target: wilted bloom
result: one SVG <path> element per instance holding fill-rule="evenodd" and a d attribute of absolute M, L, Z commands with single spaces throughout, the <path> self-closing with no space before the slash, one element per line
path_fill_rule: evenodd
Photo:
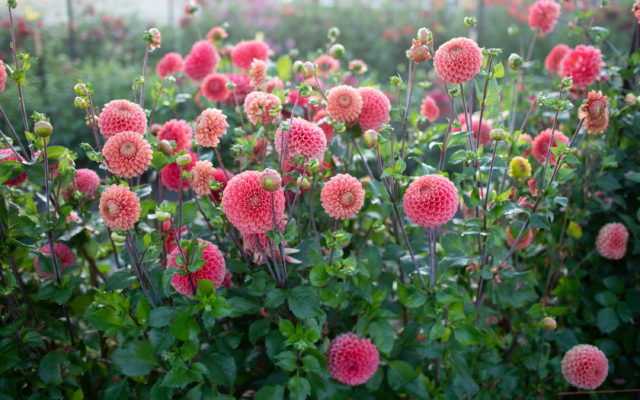
<path fill-rule="evenodd" d="M 530 228 L 526 234 L 521 239 L 517 244 L 516 249 L 519 250 L 527 248 L 531 243 L 533 239 L 533 230 Z M 507 242 L 510 248 L 515 242 L 515 238 L 512 234 L 509 225 L 506 230 Z"/>
<path fill-rule="evenodd" d="M 338 60 L 331 56 L 325 54 L 320 56 L 316 59 L 314 63 L 315 63 L 318 69 L 318 75 L 327 77 L 334 71 L 340 69 L 340 64 Z"/>
<path fill-rule="evenodd" d="M 337 219 L 347 219 L 355 215 L 360 209 L 364 203 L 365 193 L 360 182 L 353 176 L 346 174 L 337 174 L 326 183 L 321 192 L 321 205 L 327 214 Z"/>
<path fill-rule="evenodd" d="M 209 42 L 214 43 L 228 37 L 228 35 L 226 31 L 223 27 L 217 26 L 215 27 L 214 27 L 207 33 L 206 37 Z"/>
<path fill-rule="evenodd" d="M 583 344 L 573 346 L 564 356 L 561 363 L 562 374 L 568 383 L 576 387 L 584 389 L 594 389 L 601 385 L 607 377 L 608 371 L 608 361 L 604 353 L 594 346 Z"/>
<path fill-rule="evenodd" d="M 409 59 L 417 63 L 420 63 L 426 61 L 431 58 L 431 54 L 427 46 L 422 45 L 422 44 L 414 39 L 412 41 L 412 45 L 409 51 Z"/>
<path fill-rule="evenodd" d="M 352 386 L 359 385 L 366 382 L 374 375 L 377 370 L 379 362 L 379 355 L 376 346 L 372 344 L 370 339 L 360 339 L 354 334 L 350 332 L 338 336 L 332 340 L 329 346 L 327 356 L 328 368 L 333 378 L 341 383 Z"/>
<path fill-rule="evenodd" d="M 202 146 L 209 147 L 216 147 L 220 141 L 220 137 L 226 133 L 226 130 L 229 126 L 226 120 L 226 116 L 218 109 L 212 108 L 208 108 L 201 113 L 196 120 L 194 135 L 196 142 Z"/>
<path fill-rule="evenodd" d="M 161 35 L 160 31 L 156 28 L 151 28 L 148 32 L 148 41 L 150 49 L 151 50 L 162 47 L 161 46 Z"/>
<path fill-rule="evenodd" d="M 348 67 L 349 70 L 356 74 L 360 75 L 366 73 L 368 68 L 367 67 L 366 62 L 365 64 L 362 60 L 356 59 L 358 60 L 353 60 L 349 62 Z"/>
<path fill-rule="evenodd" d="M 601 91 L 590 91 L 586 101 L 579 109 L 578 115 L 582 120 L 584 117 L 584 123 L 585 127 L 589 133 L 600 133 L 604 132 L 608 125 L 609 121 L 609 114 L 607 106 L 607 97 L 603 95 Z"/>
<path fill-rule="evenodd" d="M 260 184 L 263 189 L 269 192 L 274 192 L 282 187 L 282 179 L 279 173 L 273 169 L 267 168 L 261 172 L 260 177 Z"/>

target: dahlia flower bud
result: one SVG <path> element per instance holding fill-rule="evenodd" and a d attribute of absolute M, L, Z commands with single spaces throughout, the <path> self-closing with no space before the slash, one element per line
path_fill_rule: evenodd
<path fill-rule="evenodd" d="M 378 133 L 372 129 L 368 129 L 364 134 L 364 139 L 365 143 L 368 147 L 373 148 L 377 146 L 378 140 Z"/>
<path fill-rule="evenodd" d="M 190 15 L 195 14 L 196 11 L 197 13 L 198 8 L 195 2 L 196 1 L 190 1 L 186 3 L 185 6 L 184 11 L 185 9 L 185 14 Z"/>
<path fill-rule="evenodd" d="M 508 35 L 510 36 L 514 36 L 518 35 L 520 31 L 519 32 L 519 27 L 515 25 L 513 25 L 508 28 Z"/>
<path fill-rule="evenodd" d="M 14 9 L 16 8 L 18 4 L 17 0 L 7 0 L 7 3 L 10 8 Z"/>
<path fill-rule="evenodd" d="M 168 221 L 171 219 L 171 215 L 169 212 L 161 211 L 157 211 L 155 214 L 157 220 L 162 221 L 160 222 Z"/>
<path fill-rule="evenodd" d="M 305 190 L 309 189 L 311 184 L 310 184 L 309 180 L 305 177 L 302 176 L 297 179 L 297 183 L 300 187 L 301 188 Z"/>
<path fill-rule="evenodd" d="M 562 86 L 566 89 L 571 88 L 573 85 L 573 81 L 571 76 L 567 76 L 562 79 Z"/>
<path fill-rule="evenodd" d="M 155 136 L 157 136 L 160 131 L 162 128 L 163 127 L 159 124 L 155 123 L 151 125 L 150 129 L 150 133 Z"/>
<path fill-rule="evenodd" d="M 160 31 L 156 28 L 152 28 L 144 34 L 143 39 L 149 43 L 149 46 L 151 50 L 153 50 L 157 48 L 160 48 L 161 44 L 161 36 Z"/>
<path fill-rule="evenodd" d="M 471 28 L 477 23 L 477 19 L 473 17 L 465 17 L 463 21 L 465 26 L 469 28 Z"/>
<path fill-rule="evenodd" d="M 492 129 L 490 132 L 490 138 L 495 141 L 501 141 L 505 139 L 506 138 L 506 134 L 504 130 L 503 129 L 495 128 L 497 129 Z"/>
<path fill-rule="evenodd" d="M 333 41 L 337 39 L 337 38 L 340 34 L 340 31 L 336 26 L 329 28 L 328 33 L 328 38 Z"/>
<path fill-rule="evenodd" d="M 75 107 L 76 107 L 80 109 L 86 109 L 87 107 L 86 100 L 82 97 L 78 97 L 80 96 L 76 97 L 75 96 L 74 103 Z"/>
<path fill-rule="evenodd" d="M 510 163 L 510 169 L 509 174 L 516 178 L 527 178 L 531 176 L 531 166 L 528 160 L 523 157 L 517 156 L 512 159 Z"/>
<path fill-rule="evenodd" d="M 92 121 L 89 119 L 87 119 L 86 124 L 87 128 L 91 128 L 95 123 L 95 126 L 98 126 L 99 120 L 98 116 L 96 116 L 93 118 L 94 120 L 92 125 Z"/>
<path fill-rule="evenodd" d="M 344 46 L 340 44 L 336 44 L 332 45 L 329 51 L 330 56 L 335 58 L 338 59 L 345 57 L 346 54 Z"/>
<path fill-rule="evenodd" d="M 303 63 L 303 75 L 305 78 L 309 78 L 313 77 L 315 72 L 315 68 L 314 64 L 309 61 L 307 61 Z"/>
<path fill-rule="evenodd" d="M 74 90 L 77 96 L 87 96 L 89 93 L 87 88 L 85 84 L 83 83 L 76 83 L 78 84 L 74 85 Z"/>
<path fill-rule="evenodd" d="M 282 179 L 279 173 L 272 169 L 268 168 L 261 172 L 259 179 L 260 184 L 261 188 L 269 192 L 274 192 L 280 189 L 282 185 Z"/>
<path fill-rule="evenodd" d="M 34 132 L 38 137 L 45 138 L 50 136 L 52 132 L 53 128 L 51 124 L 49 122 L 45 121 L 39 121 L 35 123 L 34 128 Z"/>
<path fill-rule="evenodd" d="M 576 223 L 577 222 L 571 221 L 568 226 L 568 230 L 571 236 L 575 238 L 576 239 L 580 239 L 582 235 L 582 230 L 580 226 Z"/>
<path fill-rule="evenodd" d="M 514 53 L 513 53 L 509 56 L 508 61 L 508 65 L 512 70 L 516 70 L 523 64 L 523 60 L 518 54 Z"/>
<path fill-rule="evenodd" d="M 302 74 L 304 71 L 303 61 L 297 60 L 293 63 L 292 69 L 294 73 L 298 73 Z"/>
<path fill-rule="evenodd" d="M 418 30 L 417 37 L 419 43 L 425 46 L 431 43 L 433 39 L 433 37 L 432 32 L 428 29 L 424 27 Z"/>
<path fill-rule="evenodd" d="M 126 240 L 126 236 L 121 235 L 115 232 L 112 232 L 111 235 L 111 239 L 114 243 L 119 244 L 123 244 Z"/>
<path fill-rule="evenodd" d="M 549 330 L 552 331 L 556 329 L 557 325 L 556 321 L 553 318 L 547 317 L 542 320 L 542 325 L 545 330 Z"/>
<path fill-rule="evenodd" d="M 632 106 L 636 104 L 637 100 L 636 96 L 632 93 L 628 93 L 625 97 L 624 99 L 626 103 Z"/>
<path fill-rule="evenodd" d="M 192 159 L 191 155 L 187 153 L 179 156 L 176 158 L 176 162 L 178 165 L 178 166 L 183 168 L 188 166 L 191 163 Z"/>
<path fill-rule="evenodd" d="M 174 150 L 171 144 L 168 140 L 161 140 L 159 143 L 159 145 L 162 151 L 165 155 L 169 156 L 173 155 L 174 151 Z"/>
<path fill-rule="evenodd" d="M 417 63 L 423 62 L 431 58 L 431 54 L 426 46 L 424 46 L 414 39 L 412 41 L 412 46 L 409 51 L 409 59 Z"/>

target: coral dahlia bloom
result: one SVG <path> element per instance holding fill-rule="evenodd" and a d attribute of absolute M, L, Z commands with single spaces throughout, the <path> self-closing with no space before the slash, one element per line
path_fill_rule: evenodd
<path fill-rule="evenodd" d="M 331 89 L 327 97 L 327 102 L 326 111 L 334 120 L 345 123 L 354 122 L 359 116 L 363 107 L 363 101 L 361 96 L 356 89 L 347 85 L 341 85 Z"/>
<path fill-rule="evenodd" d="M 205 77 L 215 71 L 220 59 L 217 49 L 214 45 L 205 40 L 202 40 L 197 42 L 192 46 L 191 51 L 184 59 L 184 73 L 190 78 L 196 81 L 202 80 Z"/>
<path fill-rule="evenodd" d="M 561 362 L 561 367 L 562 373 L 567 382 L 576 387 L 584 389 L 594 389 L 601 385 L 607 377 L 608 371 L 608 361 L 604 353 L 594 346 L 585 344 L 581 344 L 573 347 L 565 354 Z"/>
<path fill-rule="evenodd" d="M 230 179 L 223 193 L 222 204 L 228 219 L 237 229 L 248 234 L 257 234 L 266 232 L 274 228 L 272 209 L 271 193 L 263 189 L 260 184 L 260 172 L 256 171 L 245 171 Z M 282 190 L 273 191 L 276 220 L 284 218 L 284 209 L 285 201 L 284 194 Z"/>
<path fill-rule="evenodd" d="M 340 61 L 329 55 L 323 54 L 318 57 L 314 62 L 317 65 L 318 75 L 322 76 L 327 77 L 334 71 L 340 69 Z"/>
<path fill-rule="evenodd" d="M 23 161 L 23 158 L 18 159 L 11 149 L 7 148 L 8 149 L 0 149 L 0 163 L 7 161 Z M 19 175 L 13 178 L 9 179 L 3 184 L 9 186 L 16 186 L 21 184 L 27 180 L 27 176 L 26 172 L 22 171 Z"/>
<path fill-rule="evenodd" d="M 204 80 L 201 88 L 203 96 L 212 102 L 219 102 L 224 101 L 228 97 L 231 92 L 226 86 L 228 81 L 226 76 L 222 74 L 218 73 L 214 73 L 207 76 Z"/>
<path fill-rule="evenodd" d="M 609 121 L 609 114 L 607 106 L 607 97 L 603 95 L 601 91 L 590 91 L 586 102 L 579 109 L 579 118 L 585 118 L 584 123 L 585 127 L 589 133 L 600 133 L 604 132 L 608 125 Z"/>
<path fill-rule="evenodd" d="M 200 116 L 196 120 L 194 136 L 198 144 L 207 147 L 216 147 L 220 140 L 219 138 L 226 133 L 226 129 L 229 125 L 226 120 L 227 117 L 219 109 L 209 108 L 202 112 Z"/>
<path fill-rule="evenodd" d="M 545 67 L 551 72 L 559 74 L 561 71 L 561 65 L 563 59 L 570 50 L 570 48 L 565 44 L 558 44 L 552 49 L 545 59 Z"/>
<path fill-rule="evenodd" d="M 474 144 L 477 139 L 478 135 L 478 131 L 480 131 L 480 145 L 485 146 L 489 145 L 492 141 L 490 133 L 493 128 L 493 126 L 483 118 L 481 129 L 480 124 L 479 117 L 471 116 L 472 120 L 473 134 Z M 460 113 L 457 118 L 461 125 L 461 129 L 455 128 L 451 131 L 455 132 L 466 131 L 469 130 L 466 123 L 465 113 Z"/>
<path fill-rule="evenodd" d="M 535 158 L 539 163 L 544 163 L 547 157 L 548 150 L 551 137 L 552 129 L 546 129 L 540 133 L 533 141 L 532 151 Z M 558 141 L 562 143 L 568 143 L 568 138 L 560 131 L 556 130 L 554 133 L 554 137 L 552 147 L 557 147 Z M 556 165 L 556 158 L 552 151 L 550 153 L 550 165 Z"/>
<path fill-rule="evenodd" d="M 440 113 L 440 111 L 435 100 L 430 96 L 425 96 L 421 103 L 420 114 L 426 117 L 432 124 L 436 120 Z"/>
<path fill-rule="evenodd" d="M 247 95 L 253 90 L 250 84 L 250 78 L 248 74 L 227 74 L 227 79 L 235 84 L 235 88 L 231 90 L 229 95 L 224 103 L 228 105 L 235 106 L 236 104 L 236 99 L 238 105 L 242 105 L 244 102 Z"/>
<path fill-rule="evenodd" d="M 353 333 L 349 332 L 338 336 L 332 340 L 329 346 L 327 356 L 328 368 L 333 378 L 341 383 L 352 386 L 359 385 L 369 380 L 376 373 L 379 363 L 379 354 L 375 345 L 367 338 L 360 339 Z"/>
<path fill-rule="evenodd" d="M 623 258 L 626 251 L 629 233 L 626 227 L 620 223 L 608 223 L 601 228 L 596 238 L 596 249 L 601 256 L 608 259 L 617 260 Z"/>
<path fill-rule="evenodd" d="M 6 71 L 5 66 L 2 60 L 0 60 L 0 93 L 4 91 L 5 85 L 7 79 L 7 75 Z"/>
<path fill-rule="evenodd" d="M 472 79 L 480 70 L 483 64 L 483 57 L 480 49 L 477 44 L 473 40 L 463 37 L 459 37 L 442 44 L 436 52 L 434 60 L 434 66 L 438 76 L 448 83 L 453 84 L 457 84 L 466 82 Z"/>
<path fill-rule="evenodd" d="M 571 76 L 574 85 L 578 88 L 584 88 L 594 83 L 601 73 L 601 69 L 604 65 L 600 50 L 590 46 L 579 45 L 574 49 L 569 51 L 562 60 L 561 71 L 561 75 L 566 77 Z"/>
<path fill-rule="evenodd" d="M 113 174 L 125 178 L 129 178 L 140 175 L 147 169 L 151 162 L 152 156 L 152 151 L 150 145 L 142 136 L 135 132 L 128 131 L 118 133 L 108 139 L 103 148 L 104 163 Z"/>
<path fill-rule="evenodd" d="M 191 148 L 191 140 L 192 136 L 191 127 L 187 121 L 179 119 L 171 119 L 161 126 L 157 135 L 159 141 L 163 140 L 174 141 L 176 145 L 174 149 L 174 154 L 179 152 L 182 150 Z"/>
<path fill-rule="evenodd" d="M 365 193 L 361 183 L 358 179 L 348 174 L 336 174 L 326 183 L 321 192 L 321 204 L 326 213 L 332 217 L 342 220 L 347 219 L 353 216 L 360 210 L 364 203 Z"/>
<path fill-rule="evenodd" d="M 270 115 L 270 111 L 277 109 L 281 103 L 279 98 L 275 95 L 269 93 L 258 91 L 248 93 L 244 103 L 244 109 L 251 123 L 255 125 L 259 123 L 268 124 L 276 120 L 276 119 L 280 113 L 279 110 L 275 116 Z"/>
<path fill-rule="evenodd" d="M 250 66 L 249 75 L 251 77 L 250 84 L 254 89 L 258 90 L 265 84 L 266 78 L 266 70 L 267 66 L 265 62 L 261 60 L 254 59 Z"/>
<path fill-rule="evenodd" d="M 444 224 L 453 218 L 458 208 L 458 193 L 456 188 L 450 180 L 442 175 L 433 174 L 423 176 L 411 183 L 404 195 L 403 200 L 403 207 L 408 218 L 417 225 L 424 227 L 436 227 Z"/>
<path fill-rule="evenodd" d="M 370 87 L 364 87 L 357 89 L 362 99 L 362 109 L 358 119 L 360 125 L 363 132 L 365 132 L 370 129 L 378 131 L 382 128 L 382 126 L 390 121 L 390 112 L 391 106 L 389 100 L 385 94 L 376 88 Z"/>
<path fill-rule="evenodd" d="M 556 2 L 552 0 L 538 0 L 530 7 L 529 12 L 528 21 L 532 30 L 539 29 L 540 31 L 540 35 L 543 36 L 551 32 L 554 28 L 560 14 L 560 5 Z"/>
<path fill-rule="evenodd" d="M 116 134 L 121 132 L 130 131 L 143 135 L 145 133 L 147 125 L 147 119 L 143 109 L 139 105 L 127 100 L 113 100 L 104 105 L 99 117 L 98 124 L 101 134 L 107 139 Z"/>
<path fill-rule="evenodd" d="M 173 75 L 177 72 L 183 70 L 184 66 L 184 62 L 182 57 L 179 53 L 171 52 L 165 55 L 158 63 L 156 67 L 156 72 L 160 77 L 165 78 L 169 75 Z"/>
<path fill-rule="evenodd" d="M 517 250 L 521 250 L 527 248 L 531 243 L 533 239 L 533 231 L 530 227 L 527 234 L 523 236 L 516 247 Z M 510 227 L 507 227 L 506 232 L 508 246 L 512 246 L 515 241 L 515 237 L 511 234 Z"/>
<path fill-rule="evenodd" d="M 198 280 L 210 280 L 216 289 L 223 283 L 226 273 L 226 268 L 223 256 L 218 247 L 210 242 L 198 239 L 199 243 L 205 243 L 205 247 L 202 251 L 205 263 L 198 271 L 183 276 L 177 273 L 172 277 L 171 284 L 176 291 L 188 297 L 193 297 L 195 290 L 196 294 L 199 284 Z M 177 265 L 176 258 L 180 250 L 177 246 L 171 253 L 168 258 L 167 267 L 177 267 L 186 270 L 185 266 Z"/>
<path fill-rule="evenodd" d="M 176 240 L 173 227 L 174 225 L 176 228 L 176 232 L 178 229 L 177 224 L 173 218 L 170 220 L 162 222 L 163 238 L 164 242 L 165 250 L 167 254 L 171 253 L 177 246 Z M 186 226 L 181 226 L 180 230 L 181 232 L 181 237 L 184 237 L 184 235 L 188 230 Z"/>
<path fill-rule="evenodd" d="M 187 180 L 183 177 L 181 177 L 181 173 L 180 168 L 176 162 L 165 165 L 161 172 L 161 181 L 164 186 L 173 191 L 180 191 L 180 185 L 182 185 L 182 191 L 189 189 L 189 184 Z M 198 160 L 198 158 L 196 154 L 189 150 L 185 151 L 191 156 L 191 162 L 187 166 L 182 168 L 183 171 L 190 171 L 195 165 Z"/>
<path fill-rule="evenodd" d="M 295 164 L 295 156 L 301 157 L 307 160 L 312 158 L 322 162 L 327 143 L 325 133 L 315 124 L 295 116 L 288 131 L 284 132 L 278 129 L 275 136 L 275 143 L 276 151 L 281 157 L 286 148 L 286 156 L 285 161 Z"/>
<path fill-rule="evenodd" d="M 102 219 L 107 227 L 114 230 L 118 229 L 123 230 L 127 230 L 133 227 L 138 220 L 141 212 L 140 201 L 136 194 L 132 192 L 129 188 L 123 185 L 118 185 L 112 184 L 102 194 L 100 200 L 99 208 Z"/>
<path fill-rule="evenodd" d="M 261 60 L 267 62 L 269 55 L 269 46 L 264 42 L 256 40 L 252 40 L 248 41 L 242 41 L 235 45 L 232 51 L 231 56 L 232 61 L 235 66 L 241 69 L 246 70 L 250 69 L 253 61 L 255 59 Z"/>
<path fill-rule="evenodd" d="M 84 169 L 78 169 L 74 178 L 74 184 L 77 190 L 82 193 L 85 193 L 87 197 L 91 200 L 95 198 L 95 193 L 100 183 L 100 179 L 97 173 L 90 169 L 82 168 Z"/>
<path fill-rule="evenodd" d="M 204 160 L 200 160 L 195 163 L 194 167 L 190 170 L 189 181 L 192 188 L 197 195 L 201 197 L 207 196 L 211 194 L 210 185 L 212 181 L 215 171 L 211 162 Z"/>
<path fill-rule="evenodd" d="M 57 242 L 59 243 L 54 243 L 54 253 L 58 262 L 58 265 L 60 269 L 60 273 L 68 267 L 76 264 L 76 258 L 72 251 L 66 244 Z M 39 263 L 39 257 L 37 254 L 34 258 L 34 265 L 37 272 L 42 278 L 47 279 L 55 278 L 55 271 L 51 265 L 52 273 L 48 273 L 42 270 Z M 51 255 L 49 243 L 39 248 L 38 252 L 48 257 Z"/>

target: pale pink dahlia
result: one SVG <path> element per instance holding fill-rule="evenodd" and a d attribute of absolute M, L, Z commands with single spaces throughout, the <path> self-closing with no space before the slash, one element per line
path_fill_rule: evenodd
<path fill-rule="evenodd" d="M 236 106 L 236 99 L 238 105 L 242 105 L 245 101 L 245 97 L 253 90 L 250 84 L 250 78 L 248 74 L 227 74 L 228 80 L 234 83 L 235 87 L 230 93 L 224 102 L 226 105 Z"/>
<path fill-rule="evenodd" d="M 390 112 L 391 106 L 389 100 L 385 94 L 376 88 L 370 87 L 362 87 L 357 90 L 361 97 L 363 103 L 361 112 L 358 118 L 359 123 L 363 132 L 365 132 L 370 129 L 378 131 L 382 128 L 382 126 L 390 121 Z"/>
<path fill-rule="evenodd" d="M 5 85 L 7 79 L 7 75 L 6 71 L 5 66 L 2 60 L 0 60 L 0 93 L 4 91 Z"/>
<path fill-rule="evenodd" d="M 565 44 L 558 44 L 552 49 L 545 59 L 545 67 L 551 72 L 559 74 L 561 71 L 561 64 L 563 59 L 570 50 L 570 48 Z"/>
<path fill-rule="evenodd" d="M 430 96 L 425 96 L 421 104 L 420 113 L 422 115 L 425 117 L 432 123 L 437 119 L 440 113 L 440 110 L 435 100 Z"/>
<path fill-rule="evenodd" d="M 138 104 L 125 100 L 112 100 L 104 106 L 99 116 L 98 123 L 101 134 L 107 139 L 119 132 L 131 131 L 142 135 L 146 132 L 147 120 L 144 110 Z"/>
<path fill-rule="evenodd" d="M 249 72 L 249 76 L 251 77 L 250 84 L 255 90 L 259 90 L 265 84 L 266 78 L 266 72 L 267 66 L 264 60 L 254 59 L 251 64 Z"/>
<path fill-rule="evenodd" d="M 329 55 L 323 54 L 318 57 L 314 62 L 317 65 L 318 75 L 322 76 L 327 77 L 334 71 L 340 69 L 340 61 Z"/>
<path fill-rule="evenodd" d="M 467 38 L 461 37 L 452 39 L 440 46 L 436 53 L 434 60 L 434 66 L 438 76 L 448 83 L 453 84 L 457 84 L 466 82 L 472 79 L 480 70 L 483 64 L 483 57 L 480 49 L 474 41 Z"/>
<path fill-rule="evenodd" d="M 180 168 L 176 162 L 165 165 L 161 172 L 161 181 L 164 186 L 173 191 L 180 191 L 180 182 L 182 182 L 182 190 L 188 190 L 189 186 L 188 182 L 185 178 L 181 176 Z M 195 165 L 198 160 L 197 155 L 190 150 L 185 151 L 191 156 L 191 160 L 190 164 L 182 168 L 183 171 L 190 171 Z"/>
<path fill-rule="evenodd" d="M 281 157 L 286 147 L 286 156 L 285 160 L 293 164 L 296 156 L 306 159 L 315 159 L 322 162 L 327 144 L 326 137 L 323 131 L 315 124 L 301 118 L 295 117 L 288 131 L 283 132 L 278 128 L 275 137 L 275 143 L 276 151 Z"/>
<path fill-rule="evenodd" d="M 163 140 L 174 141 L 176 145 L 173 151 L 177 153 L 184 149 L 187 149 L 191 148 L 191 140 L 192 136 L 191 127 L 187 121 L 179 119 L 171 119 L 161 126 L 157 135 L 159 141 Z"/>
<path fill-rule="evenodd" d="M 199 243 L 205 243 L 206 245 L 202 251 L 205 264 L 195 272 L 186 275 L 176 274 L 172 277 L 171 284 L 176 291 L 188 297 L 192 297 L 197 291 L 199 280 L 210 280 L 216 289 L 223 283 L 226 273 L 226 268 L 223 256 L 218 247 L 210 242 L 199 239 Z M 177 267 L 184 270 L 188 270 L 185 266 L 176 264 L 176 258 L 180 249 L 176 247 L 168 257 L 167 267 Z"/>
<path fill-rule="evenodd" d="M 224 101 L 228 97 L 231 92 L 226 86 L 228 81 L 226 75 L 218 73 L 212 73 L 205 78 L 202 84 L 202 93 L 205 98 L 212 102 L 219 102 Z"/>
<path fill-rule="evenodd" d="M 236 44 L 231 54 L 231 58 L 234 65 L 239 68 L 245 70 L 249 69 L 254 59 L 261 60 L 267 62 L 269 55 L 269 46 L 264 42 L 256 40 L 252 40 L 248 41 L 242 41 Z"/>
<path fill-rule="evenodd" d="M 492 141 L 490 133 L 493 127 L 490 123 L 483 119 L 481 128 L 480 125 L 479 117 L 471 116 L 472 122 L 474 144 L 477 139 L 478 135 L 478 131 L 480 131 L 480 145 L 484 146 L 489 145 Z M 457 118 L 461 125 L 461 129 L 455 128 L 451 130 L 454 132 L 467 131 L 469 130 L 466 123 L 466 118 L 464 113 L 460 113 Z"/>
<path fill-rule="evenodd" d="M 196 141 L 199 144 L 206 147 L 216 147 L 220 141 L 220 137 L 226 133 L 226 129 L 229 125 L 226 120 L 227 117 L 219 109 L 209 108 L 202 112 L 200 116 L 196 120 L 194 135 Z"/>
<path fill-rule="evenodd" d="M 263 189 L 260 184 L 260 172 L 256 171 L 246 171 L 237 175 L 230 179 L 223 193 L 222 204 L 228 219 L 237 229 L 248 234 L 257 234 L 266 232 L 274 228 L 271 199 L 271 193 Z M 274 203 L 276 216 L 276 220 L 284 218 L 284 210 L 285 200 L 283 190 L 279 190 L 274 193 Z"/>
<path fill-rule="evenodd" d="M 441 175 L 433 174 L 423 176 L 411 183 L 405 193 L 403 199 L 403 207 L 406 214 L 409 219 L 416 224 L 425 227 L 436 227 L 444 224 L 453 218 L 458 208 L 458 193 L 454 184 L 447 178 Z"/>
<path fill-rule="evenodd" d="M 83 168 L 77 170 L 73 181 L 76 188 L 79 192 L 86 194 L 87 198 L 91 199 L 95 199 L 95 193 L 100 183 L 100 179 L 97 173 L 90 169 Z"/>
<path fill-rule="evenodd" d="M 584 118 L 584 124 L 589 133 L 603 133 L 607 127 L 609 122 L 609 114 L 607 104 L 607 96 L 604 96 L 601 91 L 590 91 L 586 102 L 580 107 L 578 114 L 580 119 Z"/>
<path fill-rule="evenodd" d="M 16 156 L 11 149 L 8 148 L 4 149 L 0 149 L 0 164 L 6 161 L 23 161 L 22 157 L 20 157 L 20 160 Z M 3 184 L 9 186 L 16 186 L 21 184 L 27 180 L 27 176 L 26 172 L 22 171 L 19 175 L 13 178 L 9 179 Z"/>
<path fill-rule="evenodd" d="M 66 244 L 57 242 L 59 243 L 54 243 L 54 253 L 58 262 L 58 265 L 60 269 L 60 273 L 68 267 L 76 264 L 76 258 L 72 251 Z M 39 263 L 39 257 L 37 254 L 34 258 L 34 265 L 37 272 L 42 278 L 49 279 L 56 278 L 54 273 L 48 273 L 42 270 Z M 37 251 L 42 254 L 49 257 L 51 253 L 49 244 L 46 244 Z M 53 266 L 51 266 L 53 272 Z"/>
<path fill-rule="evenodd" d="M 332 88 L 327 96 L 327 101 L 326 112 L 335 120 L 341 122 L 348 123 L 356 121 L 362 111 L 363 105 L 363 101 L 361 96 L 356 89 L 347 85 L 342 85 Z"/>
<path fill-rule="evenodd" d="M 214 45 L 205 40 L 202 40 L 197 42 L 192 46 L 191 51 L 185 58 L 184 63 L 184 73 L 190 78 L 197 81 L 201 80 L 214 71 L 219 63 L 220 58 L 216 48 Z"/>
<path fill-rule="evenodd" d="M 538 0 L 530 7 L 528 19 L 531 30 L 539 29 L 542 36 L 543 36 L 551 32 L 554 28 L 560 14 L 560 4 L 552 0 Z"/>
<path fill-rule="evenodd" d="M 533 139 L 532 151 L 535 158 L 539 163 L 544 163 L 547 157 L 548 150 L 551 137 L 552 129 L 546 129 Z M 553 135 L 554 137 L 553 142 L 551 147 L 557 147 L 558 141 L 562 143 L 568 143 L 568 138 L 560 131 L 556 130 Z M 556 165 L 556 158 L 552 151 L 550 153 L 550 165 Z"/>
<path fill-rule="evenodd" d="M 141 212 L 140 201 L 136 194 L 127 187 L 123 185 L 113 185 L 108 186 L 102 194 L 100 200 L 99 208 L 101 216 L 106 226 L 111 229 L 127 230 L 133 227 L 138 220 Z"/>
<path fill-rule="evenodd" d="M 104 145 L 102 153 L 104 157 L 104 162 L 110 172 L 118 176 L 125 178 L 129 178 L 140 175 L 147 169 L 151 162 L 153 153 L 149 144 L 142 136 L 135 132 L 126 131 L 118 133 L 108 139 Z"/>
<path fill-rule="evenodd" d="M 160 77 L 165 78 L 169 75 L 175 75 L 176 72 L 183 70 L 184 64 L 183 57 L 179 54 L 174 52 L 170 52 L 165 55 L 158 63 L 156 67 L 156 72 Z"/>
<path fill-rule="evenodd" d="M 207 40 L 213 43 L 220 40 L 224 39 L 228 37 L 228 35 L 224 27 L 217 26 L 215 27 L 214 27 L 208 32 L 206 36 Z"/>
<path fill-rule="evenodd" d="M 351 175 L 345 174 L 336 174 L 326 183 L 321 192 L 321 204 L 326 213 L 332 217 L 342 220 L 347 219 L 353 216 L 360 210 L 364 203 L 365 193 L 359 180 Z"/>
<path fill-rule="evenodd" d="M 583 88 L 594 83 L 601 73 L 601 69 L 604 64 L 600 50 L 590 46 L 579 45 L 574 49 L 569 51 L 562 60 L 561 71 L 561 75 L 567 77 L 572 77 L 573 84 L 579 88 Z"/>
<path fill-rule="evenodd" d="M 205 160 L 201 160 L 196 162 L 194 166 L 190 171 L 189 179 L 190 185 L 196 194 L 202 198 L 211 194 L 210 185 L 212 181 L 215 170 L 211 162 Z"/>
<path fill-rule="evenodd" d="M 567 382 L 576 387 L 584 389 L 594 389 L 601 385 L 607 377 L 608 371 L 608 361 L 604 353 L 594 346 L 585 344 L 581 344 L 573 347 L 565 354 L 561 362 L 561 367 L 562 373 Z"/>
<path fill-rule="evenodd" d="M 353 333 L 349 332 L 338 336 L 332 340 L 329 346 L 327 356 L 328 365 L 327 367 L 334 379 L 346 385 L 355 386 L 366 382 L 376 373 L 379 363 L 379 354 L 375 345 L 367 338 L 360 339 Z"/>
<path fill-rule="evenodd" d="M 629 236 L 629 233 L 626 227 L 620 223 L 608 223 L 601 228 L 596 238 L 596 249 L 601 256 L 608 259 L 617 260 L 623 258 L 625 253 Z"/>

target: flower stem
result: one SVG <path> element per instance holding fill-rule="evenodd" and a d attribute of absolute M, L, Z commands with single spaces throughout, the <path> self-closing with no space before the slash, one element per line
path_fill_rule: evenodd
<path fill-rule="evenodd" d="M 144 58 L 142 76 L 142 81 L 140 93 L 140 105 L 143 109 L 144 107 L 144 93 L 146 74 L 147 66 L 148 62 L 149 48 L 149 44 L 147 43 L 145 50 L 145 54 Z"/>

